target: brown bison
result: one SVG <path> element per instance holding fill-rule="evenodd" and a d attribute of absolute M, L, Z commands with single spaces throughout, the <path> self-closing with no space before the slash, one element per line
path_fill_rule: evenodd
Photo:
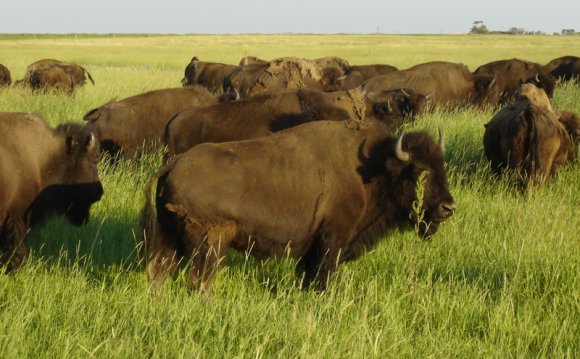
<path fill-rule="evenodd" d="M 575 56 L 564 56 L 554 59 L 544 66 L 544 69 L 553 75 L 557 79 L 565 81 L 580 81 L 580 58 Z"/>
<path fill-rule="evenodd" d="M 66 71 L 64 67 L 57 65 L 54 66 L 46 67 L 32 71 L 30 75 L 29 84 L 33 90 L 61 92 L 71 94 L 75 91 L 75 82 L 71 73 Z"/>
<path fill-rule="evenodd" d="M 17 268 L 22 262 L 26 254 L 25 237 L 29 229 L 55 214 L 64 215 L 73 225 L 80 225 L 88 221 L 90 206 L 101 198 L 103 191 L 98 175 L 96 163 L 99 155 L 99 146 L 93 133 L 78 124 L 64 124 L 53 130 L 37 115 L 22 113 L 0 113 L 0 205 L 0 265 L 7 265 L 8 271 Z"/>
<path fill-rule="evenodd" d="M 390 65 L 382 64 L 375 64 L 373 65 L 354 65 L 349 67 L 345 72 L 343 88 L 344 90 L 351 89 L 357 87 L 361 85 L 366 81 L 373 77 L 387 74 L 393 72 L 398 71 L 398 68 Z"/>
<path fill-rule="evenodd" d="M 165 130 L 166 160 L 201 143 L 210 142 L 214 143 L 249 139 L 263 136 L 308 122 L 324 120 L 349 121 L 356 123 L 372 119 L 382 122 L 392 132 L 401 126 L 405 117 L 413 115 L 413 111 L 420 111 L 425 99 L 396 90 L 383 92 L 378 94 L 364 94 L 354 90 L 324 93 L 303 89 L 261 93 L 237 102 L 223 103 L 189 109 L 178 114 L 168 123 Z"/>
<path fill-rule="evenodd" d="M 555 88 L 555 78 L 539 64 L 519 59 L 509 59 L 490 62 L 479 67 L 473 73 L 477 75 L 492 75 L 497 77 L 494 86 L 494 91 L 497 95 L 497 103 L 494 105 L 501 105 L 506 104 L 514 100 L 521 85 L 525 83 L 532 83 L 538 87 L 543 89 L 551 99 Z"/>
<path fill-rule="evenodd" d="M 101 143 L 102 150 L 115 157 L 118 153 L 130 158 L 139 152 L 155 151 L 161 144 L 165 126 L 170 119 L 177 113 L 189 108 L 196 106 L 212 104 L 219 100 L 205 88 L 198 86 L 183 88 L 171 88 L 152 91 L 126 98 L 122 100 L 110 102 L 85 114 L 84 120 L 88 122 L 87 126 L 97 133 Z"/>
<path fill-rule="evenodd" d="M 483 140 L 485 155 L 490 162 L 495 173 L 499 174 L 508 169 L 514 173 L 521 185 L 525 187 L 530 181 L 537 181 L 541 183 L 556 173 L 558 169 L 576 158 L 580 134 L 580 119 L 575 114 L 568 112 L 557 113 L 553 110 L 544 91 L 531 84 L 525 84 L 521 87 L 519 99 L 514 103 L 498 112 L 489 123 L 485 124 L 485 132 Z"/>
<path fill-rule="evenodd" d="M 8 86 L 11 84 L 12 80 L 11 78 L 11 74 L 9 70 L 5 65 L 1 64 L 0 65 L 0 87 Z"/>
<path fill-rule="evenodd" d="M 336 66 L 322 66 L 314 60 L 310 60 L 291 57 L 286 57 L 273 60 L 266 63 L 256 63 L 245 66 L 240 66 L 233 70 L 224 80 L 224 89 L 233 89 L 237 90 L 241 97 L 245 98 L 258 93 L 280 89 L 290 89 L 307 88 L 324 91 L 337 91 L 342 89 L 342 85 L 341 81 L 345 71 Z M 324 64 L 329 61 L 318 59 Z"/>
<path fill-rule="evenodd" d="M 182 83 L 182 87 L 200 85 L 206 87 L 209 91 L 215 95 L 221 95 L 223 92 L 223 82 L 226 75 L 236 68 L 236 66 L 226 64 L 210 62 L 201 62 L 197 57 L 193 57 L 189 64 L 185 67 L 184 76 Z"/>
<path fill-rule="evenodd" d="M 81 87 L 85 85 L 87 76 L 93 85 L 94 81 L 90 73 L 83 67 L 75 64 L 53 59 L 43 59 L 30 64 L 27 68 L 24 78 L 22 80 L 16 81 L 20 84 L 26 84 L 36 89 L 50 87 L 42 87 L 45 82 L 37 79 L 62 77 L 61 81 L 50 80 L 45 83 L 58 83 L 56 90 L 59 90 L 63 88 L 68 91 L 69 87 L 76 88 Z M 66 76 L 59 75 L 66 72 Z"/>
<path fill-rule="evenodd" d="M 212 275 L 230 247 L 264 257 L 282 257 L 288 255 L 299 259 L 298 268 L 305 272 L 304 288 L 315 286 L 322 290 L 339 262 L 355 259 L 381 239 L 389 229 L 417 224 L 419 235 L 430 239 L 436 232 L 440 223 L 449 218 L 455 210 L 455 203 L 449 191 L 444 166 L 442 144 L 437 144 L 427 133 L 421 132 L 393 137 L 382 123 L 372 122 L 359 129 L 347 128 L 344 123 L 333 121 L 319 121 L 306 124 L 268 136 L 246 141 L 202 144 L 177 157 L 153 176 L 146 188 L 146 205 L 143 212 L 144 232 L 148 276 L 154 287 L 160 285 L 183 257 L 193 256 L 188 280 L 194 285 L 206 291 L 210 290 Z M 419 224 L 412 211 L 413 202 L 417 201 L 416 189 L 418 180 L 423 183 L 424 197 L 420 202 L 424 218 Z M 152 208 L 150 189 L 157 178 L 156 217 Z"/>
<path fill-rule="evenodd" d="M 424 96 L 432 95 L 431 100 L 434 104 L 445 107 L 453 107 L 466 104 L 481 105 L 487 104 L 490 99 L 490 92 L 495 80 L 494 75 L 473 75 L 464 64 L 437 61 L 420 64 L 407 69 L 373 77 L 365 82 L 362 87 L 369 92 L 400 88 L 406 88 Z"/>

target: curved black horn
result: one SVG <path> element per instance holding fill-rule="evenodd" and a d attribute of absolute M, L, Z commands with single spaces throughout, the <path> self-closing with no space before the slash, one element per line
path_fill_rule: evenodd
<path fill-rule="evenodd" d="M 443 130 L 439 127 L 438 126 L 439 141 L 439 145 L 443 153 L 445 153 L 445 142 Z"/>
<path fill-rule="evenodd" d="M 401 133 L 398 138 L 396 143 L 395 152 L 396 155 L 398 159 L 404 162 L 405 162 L 409 161 L 410 157 L 409 153 L 405 152 L 402 148 L 402 144 L 403 138 L 405 134 L 405 131 L 401 131 Z"/>

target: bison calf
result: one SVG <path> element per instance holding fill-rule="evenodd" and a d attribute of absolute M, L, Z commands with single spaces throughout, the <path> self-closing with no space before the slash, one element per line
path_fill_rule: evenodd
<path fill-rule="evenodd" d="M 177 157 L 153 176 L 146 189 L 146 204 L 143 215 L 148 277 L 155 287 L 161 284 L 183 257 L 193 256 L 189 276 L 190 283 L 203 290 L 209 290 L 212 275 L 230 247 L 264 257 L 279 257 L 288 255 L 299 259 L 298 269 L 304 272 L 304 288 L 314 285 L 322 290 L 339 262 L 355 259 L 382 238 L 389 229 L 400 226 L 407 227 L 418 219 L 411 215 L 419 176 L 424 173 L 423 221 L 418 223 L 420 235 L 430 238 L 436 233 L 439 225 L 453 214 L 456 206 L 449 191 L 443 161 L 443 144 L 435 142 L 428 134 L 421 132 L 393 137 L 383 124 L 374 122 L 356 130 L 336 121 L 320 121 L 306 124 L 265 137 L 247 141 L 202 144 Z M 153 214 L 150 189 L 158 178 L 155 202 L 157 216 Z"/>
<path fill-rule="evenodd" d="M 8 271 L 17 268 L 21 263 L 26 253 L 25 236 L 29 229 L 54 214 L 63 214 L 73 225 L 80 225 L 88 220 L 91 205 L 102 197 L 103 190 L 98 176 L 96 164 L 99 154 L 99 146 L 93 133 L 78 124 L 65 124 L 51 130 L 44 120 L 36 115 L 21 113 L 0 113 L 0 161 L 2 165 L 0 173 L 0 265 L 8 264 Z"/>

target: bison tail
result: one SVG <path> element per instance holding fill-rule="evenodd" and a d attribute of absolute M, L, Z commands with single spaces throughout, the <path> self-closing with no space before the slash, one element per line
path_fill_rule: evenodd
<path fill-rule="evenodd" d="M 150 258 L 150 250 L 154 244 L 154 240 L 159 233 L 159 228 L 156 213 L 153 208 L 152 193 L 153 184 L 161 177 L 167 174 L 173 167 L 177 156 L 174 159 L 160 169 L 154 174 L 152 176 L 146 185 L 144 190 L 145 200 L 145 204 L 142 210 L 140 227 L 141 239 L 142 245 L 140 249 L 140 254 L 144 265 L 146 266 Z"/>
<path fill-rule="evenodd" d="M 90 73 L 83 67 L 82 68 L 83 70 L 92 84 L 94 85 L 95 83 Z"/>

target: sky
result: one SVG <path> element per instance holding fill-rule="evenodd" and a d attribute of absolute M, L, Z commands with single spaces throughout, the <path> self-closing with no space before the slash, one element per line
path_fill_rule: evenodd
<path fill-rule="evenodd" d="M 512 27 L 522 28 L 528 31 L 559 32 L 563 29 L 574 29 L 580 33 L 580 0 L 431 0 L 331 0 L 236 0 L 208 0 L 202 1 L 166 0 L 2 0 L 1 10 L 0 33 L 162 33 L 185 34 L 292 33 L 366 33 L 414 34 L 467 33 L 475 21 L 482 21 L 491 30 L 506 31 Z"/>

